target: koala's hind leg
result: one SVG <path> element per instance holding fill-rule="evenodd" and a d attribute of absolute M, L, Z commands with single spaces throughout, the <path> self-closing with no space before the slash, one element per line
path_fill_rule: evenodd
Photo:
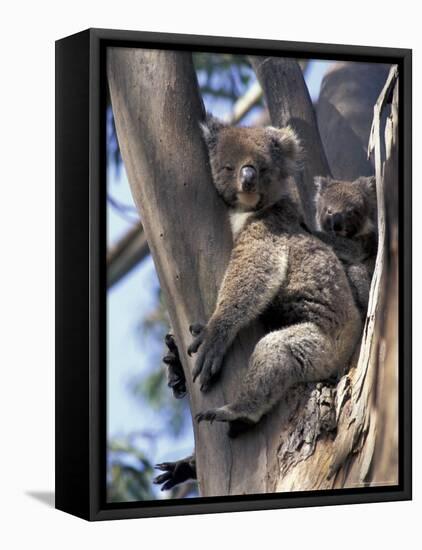
<path fill-rule="evenodd" d="M 236 436 L 242 429 L 255 424 L 276 404 L 280 401 L 288 388 L 297 383 L 323 380 L 337 374 L 340 366 L 333 340 L 328 336 L 314 323 L 302 323 L 269 333 L 258 342 L 251 357 L 248 371 L 241 387 L 239 396 L 235 402 L 216 409 L 201 412 L 196 417 L 198 421 L 222 421 L 230 423 L 229 435 Z"/>

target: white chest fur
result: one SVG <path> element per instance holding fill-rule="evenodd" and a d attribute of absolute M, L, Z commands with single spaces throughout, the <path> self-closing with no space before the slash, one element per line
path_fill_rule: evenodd
<path fill-rule="evenodd" d="M 253 212 L 232 212 L 228 215 L 230 216 L 230 221 L 233 237 L 234 239 L 243 228 L 247 221 L 253 214 Z"/>

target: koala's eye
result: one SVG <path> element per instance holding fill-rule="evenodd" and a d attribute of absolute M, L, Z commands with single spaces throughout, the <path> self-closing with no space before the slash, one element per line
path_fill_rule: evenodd
<path fill-rule="evenodd" d="M 267 173 L 268 171 L 268 167 L 266 166 L 261 166 L 260 169 L 260 173 L 263 174 Z"/>
<path fill-rule="evenodd" d="M 224 171 L 229 172 L 233 172 L 234 170 L 234 168 L 233 167 L 229 165 L 225 165 L 223 168 Z"/>

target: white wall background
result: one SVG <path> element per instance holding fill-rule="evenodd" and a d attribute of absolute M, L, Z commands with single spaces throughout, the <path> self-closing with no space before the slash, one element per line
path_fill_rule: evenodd
<path fill-rule="evenodd" d="M 352 2 L 320 1 L 230 3 L 226 0 L 195 1 L 190 10 L 188 1 L 135 2 L 128 0 L 53 2 L 38 0 L 2 4 L 0 108 L 1 176 L 0 222 L 1 226 L 1 265 L 0 304 L 1 326 L 0 364 L 1 368 L 0 397 L 0 545 L 6 549 L 25 548 L 128 548 L 227 548 L 233 546 L 247 549 L 268 546 L 282 548 L 390 548 L 416 548 L 421 541 L 421 486 L 420 399 L 417 393 L 421 385 L 419 323 L 415 321 L 414 380 L 415 393 L 414 428 L 415 502 L 364 505 L 113 522 L 90 524 L 57 511 L 28 495 L 32 492 L 50 492 L 54 486 L 54 235 L 54 40 L 89 27 L 96 27 L 372 45 L 414 48 L 414 116 L 415 138 L 414 203 L 422 204 L 419 162 L 421 109 L 419 101 L 422 87 L 420 70 L 421 36 L 418 3 L 409 0 L 374 2 L 356 0 Z M 414 310 L 422 306 L 419 278 L 421 229 L 415 227 L 415 269 Z"/>

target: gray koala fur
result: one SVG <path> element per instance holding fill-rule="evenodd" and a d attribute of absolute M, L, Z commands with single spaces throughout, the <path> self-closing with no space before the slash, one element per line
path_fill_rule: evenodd
<path fill-rule="evenodd" d="M 234 245 L 229 263 L 219 291 L 215 310 L 205 327 L 193 328 L 195 337 L 187 352 L 198 354 L 193 371 L 194 382 L 199 377 L 202 391 L 208 390 L 223 364 L 224 357 L 238 332 L 256 318 L 262 317 L 270 331 L 258 342 L 250 359 L 246 376 L 235 402 L 197 414 L 197 421 L 226 421 L 230 423 L 229 435 L 237 435 L 239 428 L 256 423 L 278 402 L 292 385 L 302 382 L 320 381 L 340 374 L 350 359 L 361 334 L 361 320 L 343 267 L 332 248 L 304 229 L 297 207 L 289 196 L 288 178 L 293 175 L 301 153 L 299 141 L 291 128 L 244 128 L 227 126 L 211 116 L 201 127 L 208 149 L 213 178 L 217 191 L 227 205 L 233 232 Z"/>
<path fill-rule="evenodd" d="M 375 177 L 361 177 L 354 181 L 341 181 L 326 177 L 315 177 L 316 193 L 315 198 L 317 236 L 331 246 L 343 264 L 357 304 L 360 310 L 362 317 L 366 316 L 370 286 L 375 265 L 378 235 L 377 228 L 377 213 Z"/>

